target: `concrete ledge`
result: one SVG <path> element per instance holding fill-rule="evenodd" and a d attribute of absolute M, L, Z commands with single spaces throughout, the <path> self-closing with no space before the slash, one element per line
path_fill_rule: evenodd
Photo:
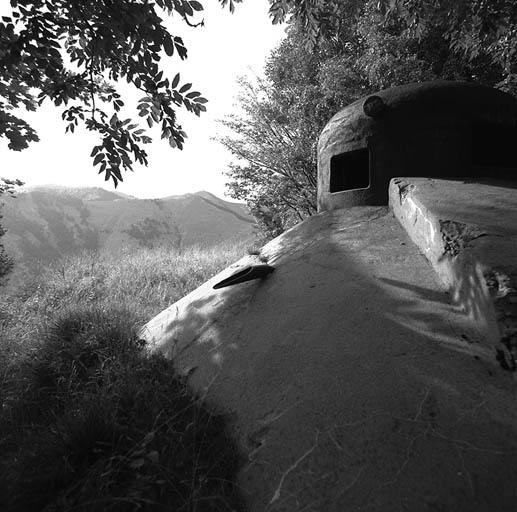
<path fill-rule="evenodd" d="M 435 269 L 444 285 L 449 289 L 454 304 L 460 306 L 474 322 L 486 339 L 486 348 L 494 352 L 502 367 L 512 371 L 516 370 L 517 337 L 517 187 L 507 182 L 485 181 L 471 182 L 422 178 L 396 178 L 391 181 L 389 189 L 389 204 L 395 216 Z"/>

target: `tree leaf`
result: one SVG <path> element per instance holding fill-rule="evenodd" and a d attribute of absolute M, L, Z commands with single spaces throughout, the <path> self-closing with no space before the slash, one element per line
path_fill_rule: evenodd
<path fill-rule="evenodd" d="M 93 162 L 93 164 L 94 166 L 98 164 L 103 160 L 104 160 L 105 156 L 103 153 L 99 153 L 95 158 Z"/>
<path fill-rule="evenodd" d="M 163 44 L 164 49 L 166 54 L 169 56 L 173 56 L 174 52 L 174 45 L 171 37 L 167 35 L 164 39 Z"/>
<path fill-rule="evenodd" d="M 202 5 L 202 4 L 195 0 L 191 0 L 190 3 L 191 6 L 193 10 L 198 11 L 203 11 L 204 9 Z"/>
<path fill-rule="evenodd" d="M 160 119 L 160 111 L 154 107 L 151 110 L 151 115 L 153 119 L 156 123 L 159 123 Z"/>

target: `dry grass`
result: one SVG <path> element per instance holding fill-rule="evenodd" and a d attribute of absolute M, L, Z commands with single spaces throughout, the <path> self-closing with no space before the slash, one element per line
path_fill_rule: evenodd
<path fill-rule="evenodd" d="M 182 251 L 161 249 L 147 249 L 119 254 L 116 259 L 110 254 L 86 253 L 63 260 L 31 277 L 5 295 L 0 287 L 0 325 L 3 335 L 3 353 L 7 343 L 17 345 L 16 350 L 25 350 L 33 337 L 54 314 L 71 305 L 79 307 L 93 305 L 102 308 L 117 305 L 130 311 L 133 319 L 142 324 L 213 276 L 220 271 L 246 254 L 246 244 L 239 244 L 228 247 L 190 248 Z"/>
<path fill-rule="evenodd" d="M 136 334 L 143 323 L 244 254 L 245 246 L 228 249 L 192 249 L 181 253 L 162 250 L 146 250 L 121 255 L 117 260 L 101 255 L 86 254 L 72 258 L 44 271 L 13 292 L 0 298 L 0 393 L 0 509 L 8 511 L 67 511 L 128 510 L 227 511 L 242 509 L 235 482 L 239 455 L 226 433 L 223 418 L 213 414 L 199 398 L 192 396 L 183 380 L 175 374 L 172 363 L 159 356 L 145 357 L 143 344 Z"/>

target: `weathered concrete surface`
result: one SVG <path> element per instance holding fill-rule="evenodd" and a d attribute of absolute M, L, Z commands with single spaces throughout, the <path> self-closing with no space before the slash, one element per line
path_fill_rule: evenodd
<path fill-rule="evenodd" d="M 516 370 L 515 353 L 517 346 L 517 190 L 515 184 L 500 182 L 469 182 L 431 179 L 427 178 L 397 178 L 390 183 L 390 205 L 395 215 L 437 271 L 443 283 L 450 289 L 454 302 L 465 310 L 483 333 L 487 342 L 487 348 L 496 353 L 502 365 L 512 370 Z"/>
<path fill-rule="evenodd" d="M 154 349 L 174 358 L 178 371 L 188 375 L 190 386 L 227 415 L 245 459 L 238 479 L 251 512 L 260 511 L 514 511 L 517 498 L 517 405 L 513 375 L 479 356 L 480 336 L 468 329 L 467 317 L 450 307 L 435 273 L 387 208 L 364 207 L 323 213 L 313 217 L 266 245 L 261 254 L 277 269 L 268 278 L 214 291 L 211 286 L 251 260 L 249 256 L 164 311 L 146 326 L 144 333 Z"/>
<path fill-rule="evenodd" d="M 336 114 L 322 130 L 318 144 L 318 211 L 324 211 L 354 206 L 383 205 L 388 203 L 388 187 L 391 178 L 399 176 L 429 176 L 439 178 L 486 176 L 504 176 L 515 181 L 517 164 L 511 157 L 501 169 L 500 156 L 516 143 L 511 136 L 517 126 L 517 99 L 513 96 L 491 87 L 469 82 L 447 81 L 432 81 L 402 85 L 374 93 L 386 108 L 372 117 L 366 114 L 362 105 L 371 95 L 356 101 Z M 369 151 L 369 165 L 364 167 L 345 159 L 345 163 L 337 164 L 336 175 L 363 175 L 370 186 L 357 185 L 341 191 L 331 190 L 332 158 L 361 149 Z M 491 156 L 494 165 L 479 161 L 478 149 Z M 498 134 L 495 140 L 489 135 Z M 503 134 L 497 132 L 504 126 Z"/>

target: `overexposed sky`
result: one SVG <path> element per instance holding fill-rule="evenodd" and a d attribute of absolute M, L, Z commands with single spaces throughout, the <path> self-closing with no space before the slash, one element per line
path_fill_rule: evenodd
<path fill-rule="evenodd" d="M 144 146 L 150 158 L 148 167 L 135 165 L 133 173 L 127 171 L 123 176 L 124 182 L 119 184 L 118 191 L 142 198 L 154 198 L 206 190 L 222 197 L 225 192 L 225 178 L 222 174 L 231 160 L 231 155 L 218 143 L 210 139 L 223 128 L 216 121 L 235 110 L 235 98 L 238 92 L 236 81 L 239 76 L 251 73 L 261 75 L 266 58 L 283 37 L 285 27 L 273 26 L 268 15 L 269 2 L 265 0 L 247 0 L 237 5 L 233 16 L 228 8 L 222 9 L 216 0 L 204 0 L 204 27 L 190 28 L 178 20 L 168 22 L 172 34 L 183 36 L 188 52 L 188 59 L 182 63 L 176 56 L 161 62 L 170 79 L 179 71 L 181 75 L 181 83 L 193 83 L 193 90 L 200 91 L 208 100 L 206 112 L 197 117 L 183 109 L 178 109 L 178 120 L 189 136 L 183 150 L 171 149 L 166 141 L 161 141 L 159 130 L 149 130 L 154 143 Z M 69 186 L 99 186 L 113 190 L 112 180 L 105 182 L 93 167 L 89 155 L 98 138 L 82 129 L 73 134 L 64 134 L 65 125 L 61 120 L 61 108 L 55 108 L 48 102 L 35 113 L 24 113 L 24 117 L 38 132 L 41 141 L 20 152 L 9 151 L 4 140 L 0 140 L 0 177 L 21 179 L 26 185 L 53 184 Z M 131 97 L 125 96 L 125 90 L 121 89 L 127 108 L 121 116 L 137 118 L 136 101 L 142 96 L 142 92 L 131 93 Z M 8 10 L 4 7 L 0 9 L 2 15 Z"/>

